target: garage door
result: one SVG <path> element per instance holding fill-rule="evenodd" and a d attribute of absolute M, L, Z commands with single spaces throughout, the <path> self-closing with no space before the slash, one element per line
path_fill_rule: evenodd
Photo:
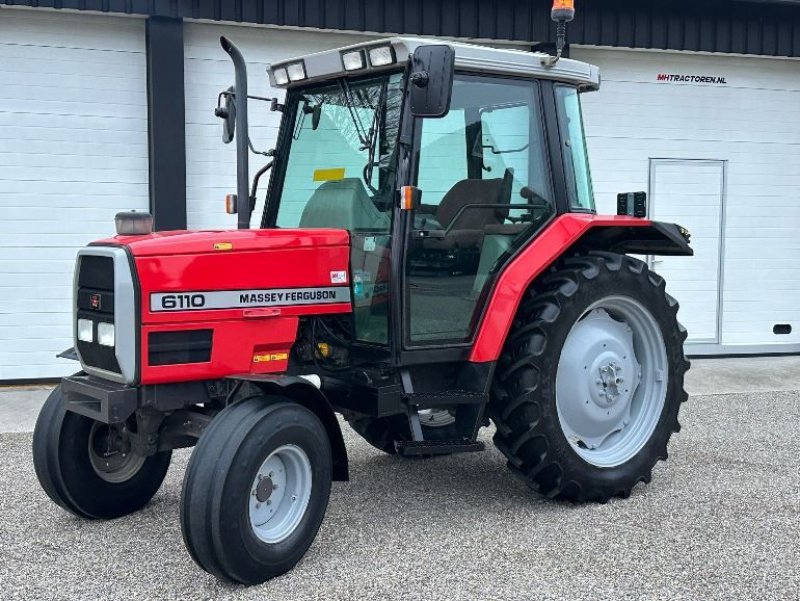
<path fill-rule="evenodd" d="M 71 346 L 71 296 L 73 263 L 77 249 L 93 239 L 113 234 L 113 217 L 118 210 L 148 208 L 146 76 L 143 21 L 61 13 L 3 9 L 0 19 L 0 256 L 0 381 L 61 376 L 74 370 L 75 363 L 54 357 L 57 353 Z"/>
<path fill-rule="evenodd" d="M 724 183 L 724 162 L 707 160 L 683 160 L 653 159 L 650 168 L 650 188 L 649 211 L 651 218 L 666 222 L 679 223 L 690 231 L 694 255 L 690 257 L 671 257 L 657 256 L 649 258 L 651 267 L 667 280 L 671 294 L 680 300 L 679 318 L 689 333 L 688 344 L 705 343 L 719 343 L 719 324 L 722 238 Z"/>
<path fill-rule="evenodd" d="M 236 217 L 224 214 L 224 196 L 236 190 L 235 144 L 223 145 L 221 141 L 221 122 L 213 115 L 218 93 L 233 84 L 234 75 L 231 61 L 219 46 L 220 35 L 226 36 L 239 46 L 248 62 L 249 78 L 249 94 L 266 97 L 283 96 L 283 92 L 270 88 L 266 72 L 268 63 L 309 53 L 367 41 L 372 38 L 355 34 L 279 30 L 271 28 L 236 26 L 229 27 L 188 22 L 184 28 L 185 51 L 187 193 L 187 216 L 189 229 L 236 228 Z M 257 149 L 268 149 L 274 147 L 281 113 L 269 113 L 268 104 L 251 100 L 249 104 L 250 136 Z M 250 169 L 251 175 L 268 160 L 262 157 L 251 156 Z M 262 184 L 255 216 L 261 214 L 266 186 L 266 178 Z"/>

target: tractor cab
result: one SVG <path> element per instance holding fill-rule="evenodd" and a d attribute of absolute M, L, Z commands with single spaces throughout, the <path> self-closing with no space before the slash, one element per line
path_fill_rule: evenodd
<path fill-rule="evenodd" d="M 272 176 L 260 224 L 264 228 L 337 228 L 350 233 L 353 319 L 351 352 L 390 359 L 403 364 L 430 362 L 431 352 L 454 361 L 467 359 L 493 284 L 506 263 L 558 214 L 595 211 L 578 94 L 599 87 L 599 71 L 593 66 L 564 59 L 549 67 L 547 55 L 415 39 L 395 38 L 385 41 L 323 52 L 269 66 L 272 86 L 287 88 L 284 103 L 272 105 L 285 113 L 272 164 Z"/>

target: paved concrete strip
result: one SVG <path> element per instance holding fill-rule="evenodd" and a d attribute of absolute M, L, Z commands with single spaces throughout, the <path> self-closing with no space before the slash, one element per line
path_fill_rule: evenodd
<path fill-rule="evenodd" d="M 687 375 L 686 388 L 691 395 L 769 391 L 800 390 L 800 356 L 708 359 L 696 359 L 692 361 L 692 368 Z M 0 433 L 9 432 L 26 432 L 32 430 L 41 405 L 49 393 L 50 386 L 19 388 L 0 388 Z"/>
<path fill-rule="evenodd" d="M 41 406 L 51 391 L 53 387 L 44 386 L 40 387 L 8 388 L 0 388 L 0 433 L 15 432 L 28 432 L 32 431 Z"/>
<path fill-rule="evenodd" d="M 781 356 L 779 357 L 750 357 L 699 359 L 692 359 L 692 366 L 685 381 L 687 390 L 691 395 L 800 390 L 800 356 Z"/>
<path fill-rule="evenodd" d="M 165 484 L 149 506 L 135 515 L 109 522 L 87 522 L 72 517 L 49 501 L 37 485 L 30 462 L 30 434 L 0 435 L 0 596 L 5 601 L 28 599 L 207 599 L 233 600 L 388 599 L 430 600 L 475 599 L 554 599 L 787 600 L 800 597 L 800 521 L 800 469 L 800 392 L 693 397 L 682 411 L 683 431 L 672 440 L 669 462 L 659 465 L 649 486 L 637 486 L 631 498 L 602 505 L 574 505 L 543 500 L 510 475 L 500 454 L 491 446 L 483 453 L 413 462 L 379 454 L 346 428 L 353 481 L 334 485 L 329 511 L 315 544 L 294 571 L 262 586 L 245 588 L 221 584 L 194 565 L 182 545 L 178 515 L 181 481 L 189 451 L 178 452 Z"/>

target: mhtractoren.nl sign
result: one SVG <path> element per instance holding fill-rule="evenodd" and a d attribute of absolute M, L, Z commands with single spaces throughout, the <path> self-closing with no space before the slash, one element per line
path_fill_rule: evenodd
<path fill-rule="evenodd" d="M 657 82 L 699 83 L 721 85 L 727 85 L 727 81 L 726 77 L 722 76 L 696 75 L 672 74 L 659 73 L 657 76 Z"/>

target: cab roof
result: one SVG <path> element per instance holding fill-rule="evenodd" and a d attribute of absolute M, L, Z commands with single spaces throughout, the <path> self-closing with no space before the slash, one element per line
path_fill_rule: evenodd
<path fill-rule="evenodd" d="M 600 87 L 600 72 L 598 67 L 584 62 L 562 58 L 553 67 L 544 65 L 543 59 L 549 59 L 549 54 L 511 49 L 502 49 L 466 43 L 427 38 L 392 37 L 381 40 L 376 40 L 311 54 L 271 64 L 268 69 L 271 85 L 281 88 L 292 88 L 349 75 L 356 76 L 396 69 L 398 65 L 403 65 L 419 46 L 447 44 L 455 50 L 455 66 L 457 70 L 473 72 L 555 80 L 575 85 L 583 91 L 596 90 Z M 357 70 L 345 71 L 341 55 L 351 51 L 363 49 L 367 55 L 369 49 L 391 45 L 395 60 L 386 66 L 374 67 L 365 59 L 365 67 Z M 275 81 L 274 71 L 302 62 L 305 74 L 304 78 L 281 84 Z"/>

